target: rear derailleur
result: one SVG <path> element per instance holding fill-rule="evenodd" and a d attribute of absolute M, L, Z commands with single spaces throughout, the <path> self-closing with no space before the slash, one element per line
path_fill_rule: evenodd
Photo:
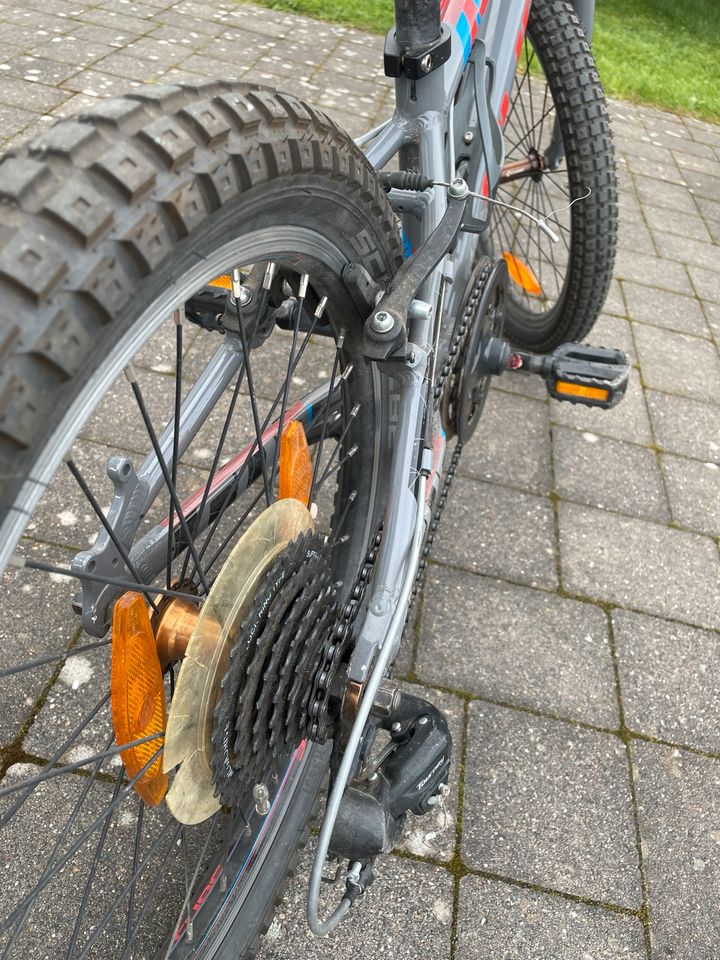
<path fill-rule="evenodd" d="M 345 790 L 330 842 L 330 854 L 349 861 L 344 898 L 352 907 L 373 881 L 373 859 L 380 854 L 390 852 L 396 844 L 408 813 L 418 816 L 428 814 L 449 792 L 448 783 L 451 754 L 451 739 L 445 716 L 432 704 L 418 697 L 402 693 L 386 681 L 377 693 L 372 718 L 358 762 L 358 773 Z M 380 730 L 389 734 L 389 739 L 378 751 L 377 746 Z"/>

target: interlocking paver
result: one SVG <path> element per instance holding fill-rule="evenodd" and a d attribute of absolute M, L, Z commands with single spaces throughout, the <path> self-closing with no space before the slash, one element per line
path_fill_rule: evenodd
<path fill-rule="evenodd" d="M 648 286 L 625 281 L 623 287 L 629 315 L 633 320 L 667 328 L 697 336 L 707 337 L 709 333 L 700 303 L 694 298 L 679 294 L 674 294 Z"/>
<path fill-rule="evenodd" d="M 650 928 L 654 955 L 682 960 L 715 960 L 720 939 L 720 915 L 717 909 L 717 892 L 720 887 L 720 830 L 720 762 L 670 748 L 644 743 L 635 743 L 632 747 L 640 821 L 641 840 L 649 889 Z"/>
<path fill-rule="evenodd" d="M 705 340 L 638 323 L 634 331 L 638 354 L 645 382 L 650 388 L 703 400 L 717 400 L 720 396 L 720 358 L 714 345 Z"/>
<path fill-rule="evenodd" d="M 459 473 L 478 479 L 510 484 L 537 493 L 547 493 L 552 485 L 549 450 L 547 442 L 549 427 L 548 409 L 547 404 L 497 390 L 491 390 L 473 439 L 461 461 Z"/>
<path fill-rule="evenodd" d="M 683 397 L 647 390 L 648 405 L 653 427 L 659 446 L 666 451 L 720 464 L 720 434 L 718 430 L 718 420 L 720 412 L 716 406 Z"/>
<path fill-rule="evenodd" d="M 264 940 L 262 954 L 263 960 L 326 960 L 329 954 L 341 960 L 353 960 L 360 952 L 376 959 L 385 956 L 398 960 L 428 959 L 449 960 L 453 910 L 453 881 L 451 875 L 443 868 L 396 858 L 380 858 L 377 862 L 377 876 L 371 892 L 358 907 L 354 923 L 346 924 L 327 939 L 317 939 L 308 930 L 306 922 L 306 879 L 312 862 L 306 854 L 301 860 L 297 875 Z"/>
<path fill-rule="evenodd" d="M 632 364 L 636 362 L 634 342 L 630 323 L 622 317 L 609 315 L 603 313 L 598 319 L 587 339 L 594 345 L 604 346 L 609 345 L 622 349 L 628 356 Z"/>
<path fill-rule="evenodd" d="M 648 736 L 720 754 L 720 635 L 713 631 L 702 630 L 682 624 L 617 609 L 611 614 L 618 660 L 625 724 L 632 730 Z"/>
<path fill-rule="evenodd" d="M 470 574 L 434 566 L 428 571 L 415 672 L 423 681 L 470 692 L 499 702 L 510 703 L 611 728 L 618 724 L 614 677 L 604 613 L 594 606 Z"/>
<path fill-rule="evenodd" d="M 672 617 L 703 626 L 720 627 L 720 560 L 715 542 L 707 537 L 657 524 L 569 503 L 561 503 L 559 507 L 560 547 L 563 584 L 572 592 L 658 615 Z"/>
<path fill-rule="evenodd" d="M 715 302 L 720 304 L 720 264 L 711 270 L 692 265 L 688 267 L 688 271 L 697 295 L 703 299 Z M 720 247 L 717 247 L 718 252 L 720 256 Z"/>
<path fill-rule="evenodd" d="M 643 926 L 637 917 L 608 912 L 595 906 L 574 902 L 528 889 L 493 882 L 484 878 L 470 875 L 462 878 L 458 927 L 457 960 L 514 960 L 519 957 L 561 960 L 646 960 Z"/>
<path fill-rule="evenodd" d="M 653 438 L 644 397 L 637 371 L 632 369 L 625 398 L 618 406 L 610 410 L 598 410 L 568 403 L 553 404 L 550 409 L 551 422 L 557 423 L 614 438 L 641 444 L 650 444 Z"/>
<path fill-rule="evenodd" d="M 556 491 L 561 497 L 600 508 L 661 521 L 670 519 L 666 496 L 655 452 L 650 449 L 603 437 L 588 431 L 578 431 L 555 426 L 553 430 L 553 442 Z"/>
<path fill-rule="evenodd" d="M 433 557 L 444 562 L 462 566 L 483 573 L 533 585 L 553 588 L 557 583 L 555 560 L 553 512 L 549 500 L 509 488 L 458 477 L 446 510 L 448 524 L 441 527 L 433 549 Z"/>
<path fill-rule="evenodd" d="M 680 525 L 697 531 L 720 536 L 720 466 L 713 462 L 700 462 L 666 454 L 663 458 L 663 469 L 673 518 Z"/>
<path fill-rule="evenodd" d="M 598 901 L 636 908 L 641 904 L 640 878 L 625 748 L 619 738 L 475 701 L 471 706 L 464 797 L 462 856 L 470 867 Z"/>
<path fill-rule="evenodd" d="M 665 259 L 633 250 L 619 249 L 616 259 L 615 268 L 615 275 L 624 280 L 629 280 L 656 286 L 663 289 L 679 292 L 685 291 L 687 287 L 687 276 L 682 265 L 672 260 Z"/>

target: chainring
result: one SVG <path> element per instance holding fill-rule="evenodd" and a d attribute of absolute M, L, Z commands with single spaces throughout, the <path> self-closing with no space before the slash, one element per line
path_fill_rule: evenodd
<path fill-rule="evenodd" d="M 327 665 L 329 648 L 336 648 L 340 613 L 326 538 L 308 531 L 289 544 L 271 566 L 241 626 L 220 689 L 214 713 L 210 757 L 214 790 L 219 801 L 231 807 L 241 803 L 254 783 L 266 780 L 278 758 L 306 738 L 321 739 L 328 731 L 318 725 L 311 711 L 317 700 L 318 675 Z M 326 705 L 323 698 L 317 715 L 322 716 Z"/>
<path fill-rule="evenodd" d="M 469 280 L 460 316 L 458 335 L 462 336 L 462 344 L 446 382 L 443 409 L 444 426 L 449 435 L 456 435 L 461 444 L 466 443 L 472 435 L 480 418 L 490 384 L 490 376 L 482 369 L 482 346 L 488 337 L 502 337 L 507 286 L 507 267 L 504 260 L 493 262 L 487 258 L 481 258 Z"/>

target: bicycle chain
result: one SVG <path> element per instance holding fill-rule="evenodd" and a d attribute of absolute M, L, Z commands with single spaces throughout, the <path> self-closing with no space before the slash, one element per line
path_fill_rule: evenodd
<path fill-rule="evenodd" d="M 318 565 L 317 555 L 310 557 L 320 547 L 315 537 L 301 537 L 275 565 L 275 588 L 258 597 L 244 626 L 253 625 L 250 647 L 263 648 L 262 638 L 275 637 L 270 655 L 261 658 L 238 654 L 243 645 L 232 649 L 231 665 L 225 677 L 216 711 L 213 739 L 213 778 L 219 798 L 230 805 L 237 802 L 249 779 L 263 775 L 263 767 L 285 747 L 305 736 L 321 744 L 334 734 L 337 717 L 330 714 L 331 686 L 352 638 L 353 627 L 371 581 L 382 537 L 381 521 L 351 593 L 339 612 L 325 561 Z M 453 333 L 445 362 L 437 377 L 433 392 L 435 414 L 449 378 L 456 373 L 478 302 L 493 266 L 490 261 L 478 278 L 460 320 Z M 409 614 L 421 586 L 430 552 L 463 449 L 458 441 L 448 466 L 426 535 L 408 609 Z M 312 656 L 319 655 L 309 683 L 306 678 Z M 285 584 L 291 593 L 286 602 L 279 602 Z M 232 758 L 242 759 L 240 768 L 235 768 Z M 323 645 L 320 638 L 323 632 L 329 634 Z M 267 610 L 271 596 L 276 602 Z M 243 777 L 232 776 L 243 771 Z"/>

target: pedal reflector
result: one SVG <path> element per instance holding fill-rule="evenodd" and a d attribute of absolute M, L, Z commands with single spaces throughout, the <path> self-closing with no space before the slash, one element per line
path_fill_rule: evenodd
<path fill-rule="evenodd" d="M 120 747 L 165 731 L 166 709 L 162 671 L 145 599 L 140 593 L 130 592 L 123 595 L 115 604 L 113 622 L 111 656 L 111 711 L 116 743 Z M 168 789 L 168 775 L 162 771 L 161 751 L 134 785 L 135 790 L 147 804 L 155 806 L 160 803 Z M 164 743 L 160 736 L 127 748 L 120 753 L 129 779 L 136 777 Z"/>
<path fill-rule="evenodd" d="M 595 387 L 564 381 L 557 381 L 555 385 L 555 391 L 559 394 L 571 397 L 585 398 L 591 400 L 606 402 L 609 397 L 609 393 L 608 389 Z"/>
<path fill-rule="evenodd" d="M 542 288 L 537 278 L 532 270 L 528 265 L 508 251 L 504 251 L 502 255 L 508 267 L 508 274 L 515 284 L 519 286 L 527 293 L 534 296 L 543 296 Z"/>
<path fill-rule="evenodd" d="M 306 436 L 303 424 L 298 420 L 293 420 L 284 427 L 281 438 L 279 464 L 279 499 L 293 498 L 308 506 L 311 491 L 313 468 Z"/>

